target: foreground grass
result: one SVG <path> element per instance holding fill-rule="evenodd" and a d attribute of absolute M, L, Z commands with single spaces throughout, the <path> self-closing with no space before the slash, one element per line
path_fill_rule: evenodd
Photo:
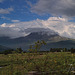
<path fill-rule="evenodd" d="M 41 75 L 47 75 L 45 74 L 50 75 L 75 75 L 70 71 L 74 71 L 75 69 L 75 54 L 72 54 L 68 52 L 56 52 L 54 53 L 41 53 L 43 54 L 37 53 L 29 53 L 15 54 L 11 54 L 5 55 L 1 54 L 0 57 L 0 66 L 3 68 L 0 68 L 0 75 L 28 75 L 26 74 L 30 71 L 36 71 Z"/>

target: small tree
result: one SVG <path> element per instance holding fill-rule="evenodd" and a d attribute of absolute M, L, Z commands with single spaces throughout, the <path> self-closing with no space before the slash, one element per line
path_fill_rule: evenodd
<path fill-rule="evenodd" d="M 75 49 L 73 48 L 71 48 L 71 53 L 75 53 Z"/>
<path fill-rule="evenodd" d="M 8 54 L 13 54 L 11 53 L 15 50 L 12 49 L 7 50 L 3 51 L 3 54 L 7 55 Z"/>
<path fill-rule="evenodd" d="M 33 48 L 32 50 L 33 47 L 34 46 L 30 45 L 28 50 L 29 52 L 33 52 Z"/>
<path fill-rule="evenodd" d="M 43 40 L 39 41 L 38 39 L 37 43 L 36 41 L 34 46 L 30 45 L 29 51 L 32 52 L 36 52 L 40 51 L 40 50 L 42 46 L 42 45 L 46 45 L 46 42 Z"/>
<path fill-rule="evenodd" d="M 18 53 L 22 53 L 24 51 L 20 48 L 17 48 L 16 51 Z"/>

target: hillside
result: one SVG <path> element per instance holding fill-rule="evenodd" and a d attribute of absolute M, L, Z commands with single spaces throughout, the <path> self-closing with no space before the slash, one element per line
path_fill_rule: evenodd
<path fill-rule="evenodd" d="M 0 51 L 2 51 L 10 49 L 10 48 L 0 45 Z"/>
<path fill-rule="evenodd" d="M 16 48 L 20 47 L 24 50 L 27 50 L 28 49 L 30 45 L 32 45 L 38 40 L 42 40 L 46 41 L 47 45 L 42 48 L 42 50 L 50 50 L 50 48 L 59 48 L 60 47 L 65 48 L 63 47 L 68 48 L 73 48 L 71 47 L 75 48 L 74 44 L 75 46 L 75 39 L 72 39 L 60 36 L 59 34 L 55 32 L 50 30 L 51 31 L 47 30 L 42 31 L 44 30 L 40 31 L 42 30 L 38 31 L 34 31 L 28 35 L 24 37 L 14 38 L 12 39 L 8 37 L 0 37 L 0 44 L 10 48 Z M 29 33 L 29 28 L 28 31 Z"/>

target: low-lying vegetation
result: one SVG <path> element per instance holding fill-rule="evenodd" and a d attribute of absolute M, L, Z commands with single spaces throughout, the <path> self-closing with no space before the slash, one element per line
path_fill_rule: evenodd
<path fill-rule="evenodd" d="M 53 49 L 52 47 L 50 51 L 40 51 L 40 49 L 42 45 L 46 45 L 46 43 L 42 40 L 43 41 L 39 41 L 35 42 L 35 44 L 30 46 L 28 52 L 22 52 L 24 51 L 20 48 L 15 49 L 17 50 L 8 50 L 3 52 L 3 54 L 0 54 L 0 75 L 28 75 L 28 73 L 32 73 L 33 72 L 37 74 L 38 75 L 74 75 L 75 71 L 75 49 L 72 48 L 71 50 L 67 50 L 66 48 L 55 48 Z"/>
<path fill-rule="evenodd" d="M 69 52 L 53 52 L 55 53 L 51 52 L 44 52 L 40 53 L 39 52 L 35 53 L 22 53 L 18 54 L 20 53 L 8 54 L 9 55 L 0 54 L 0 75 L 27 75 L 28 73 L 28 72 L 32 71 L 36 71 L 38 75 L 74 75 L 73 71 L 74 73 L 75 71 L 75 54 L 73 54 Z"/>

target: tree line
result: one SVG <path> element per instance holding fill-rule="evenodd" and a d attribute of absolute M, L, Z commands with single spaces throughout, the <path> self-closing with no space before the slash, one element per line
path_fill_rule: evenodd
<path fill-rule="evenodd" d="M 73 48 L 70 49 L 66 48 L 52 48 L 51 47 L 50 52 L 68 52 L 75 53 L 75 49 Z"/>
<path fill-rule="evenodd" d="M 50 50 L 46 51 L 40 51 L 41 47 L 44 45 L 46 45 L 46 42 L 43 40 L 39 41 L 39 40 L 35 42 L 34 45 L 30 45 L 28 51 L 27 52 L 34 53 L 41 52 L 39 53 L 44 52 L 68 52 L 75 53 L 75 49 L 73 48 L 69 49 L 65 48 L 50 48 Z M 16 50 L 12 49 L 6 50 L 2 52 L 0 52 L 0 54 L 6 54 L 4 55 L 15 53 L 20 53 L 24 52 L 24 53 L 27 51 L 23 51 L 22 48 L 17 48 Z"/>
<path fill-rule="evenodd" d="M 21 49 L 23 48 L 18 48 L 16 49 L 10 49 L 3 51 L 0 52 L 0 54 L 4 54 L 7 55 L 8 54 L 19 53 L 26 52 Z"/>

